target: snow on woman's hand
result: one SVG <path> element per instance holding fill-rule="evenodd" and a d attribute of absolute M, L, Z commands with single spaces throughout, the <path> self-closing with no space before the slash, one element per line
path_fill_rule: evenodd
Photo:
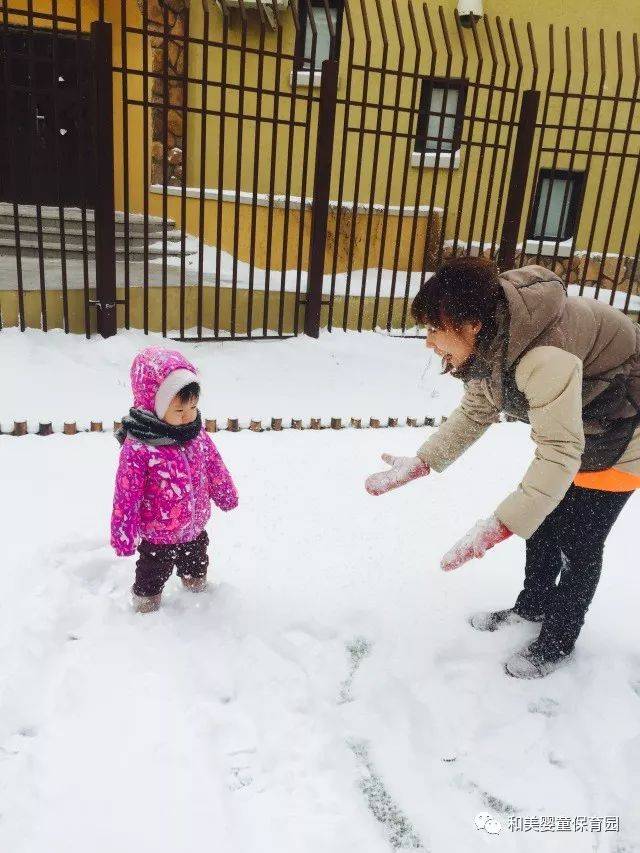
<path fill-rule="evenodd" d="M 367 478 L 365 485 L 366 490 L 369 494 L 377 496 L 404 485 L 420 477 L 428 475 L 430 471 L 429 466 L 418 457 L 398 457 L 388 454 L 382 454 L 382 460 L 391 467 L 381 472 L 376 473 Z"/>
<path fill-rule="evenodd" d="M 512 535 L 511 531 L 494 515 L 489 518 L 478 521 L 470 531 L 456 543 L 456 545 L 445 554 L 440 564 L 443 571 L 450 571 L 458 568 L 471 559 L 483 557 L 486 551 L 503 541 Z"/>

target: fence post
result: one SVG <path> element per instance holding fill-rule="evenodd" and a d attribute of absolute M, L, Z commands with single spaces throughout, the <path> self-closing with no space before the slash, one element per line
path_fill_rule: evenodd
<path fill-rule="evenodd" d="M 94 78 L 93 99 L 96 161 L 95 240 L 97 326 L 99 333 L 105 338 L 116 334 L 116 291 L 115 236 L 114 163 L 113 138 L 112 30 L 112 24 L 101 20 L 91 23 L 91 38 L 94 63 Z"/>
<path fill-rule="evenodd" d="M 338 72 L 337 60 L 329 59 L 323 62 L 320 92 L 312 206 L 312 218 L 304 328 L 305 334 L 315 338 L 319 337 L 321 307 L 329 204 L 337 94 Z M 300 214 L 304 216 L 304 206 Z"/>
<path fill-rule="evenodd" d="M 533 146 L 540 93 L 538 90 L 527 90 L 523 92 L 513 159 L 498 256 L 498 265 L 500 270 L 512 269 L 515 264 L 516 247 L 520 227 Z"/>

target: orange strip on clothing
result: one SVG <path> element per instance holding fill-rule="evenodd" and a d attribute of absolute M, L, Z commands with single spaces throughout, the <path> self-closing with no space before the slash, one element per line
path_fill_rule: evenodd
<path fill-rule="evenodd" d="M 630 492 L 640 488 L 640 476 L 613 468 L 610 468 L 602 471 L 578 473 L 573 481 L 575 486 L 584 488 L 614 492 Z"/>

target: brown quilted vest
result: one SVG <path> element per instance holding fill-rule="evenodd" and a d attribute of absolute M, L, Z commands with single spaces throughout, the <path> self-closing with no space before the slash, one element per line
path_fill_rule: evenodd
<path fill-rule="evenodd" d="M 503 273 L 499 278 L 507 300 L 498 313 L 498 333 L 487 346 L 479 349 L 469 367 L 455 375 L 465 379 L 480 379 L 484 391 L 498 410 L 528 423 L 528 401 L 515 384 L 515 373 L 519 360 L 533 348 L 541 346 L 557 347 L 579 357 L 583 364 L 583 419 L 586 444 L 580 471 L 594 471 L 607 469 L 620 459 L 640 421 L 640 326 L 618 310 L 591 298 L 567 296 L 563 280 L 541 266 L 529 266 Z"/>

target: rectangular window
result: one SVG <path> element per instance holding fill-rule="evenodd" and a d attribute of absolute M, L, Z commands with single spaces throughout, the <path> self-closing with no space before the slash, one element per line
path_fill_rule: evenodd
<path fill-rule="evenodd" d="M 467 83 L 461 79 L 424 78 L 422 82 L 414 148 L 415 152 L 434 152 L 439 149 L 442 153 L 453 153 L 460 148 Z"/>
<path fill-rule="evenodd" d="M 542 239 L 563 241 L 574 237 L 584 181 L 584 173 L 564 170 L 540 169 L 532 218 L 531 232 L 528 238 L 538 240 Z"/>
<path fill-rule="evenodd" d="M 338 60 L 344 0 L 326 0 L 326 8 L 324 0 L 299 0 L 298 10 L 300 30 L 296 47 L 299 68 L 310 69 L 313 44 L 313 28 L 311 17 L 315 25 L 316 33 L 315 56 L 314 68 L 319 71 L 324 60 L 333 58 Z M 327 16 L 327 7 L 335 34 L 333 53 L 331 47 L 331 32 Z"/>

